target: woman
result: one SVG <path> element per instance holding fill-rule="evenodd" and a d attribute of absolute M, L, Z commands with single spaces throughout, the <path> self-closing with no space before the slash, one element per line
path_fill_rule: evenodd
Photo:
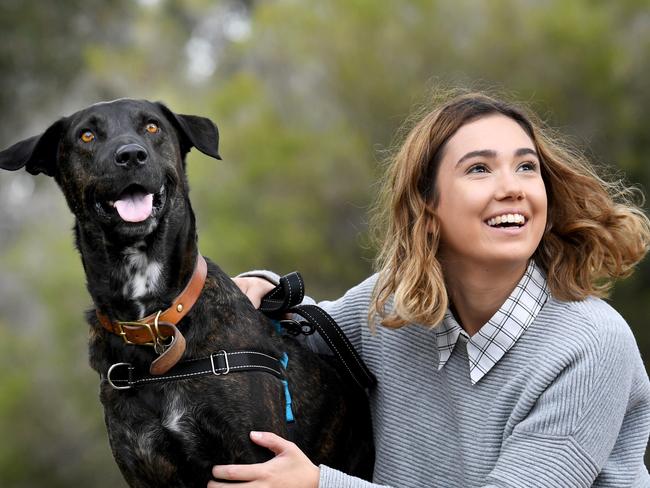
<path fill-rule="evenodd" d="M 584 160 L 546 135 L 540 125 L 518 108 L 480 94 L 469 94 L 447 101 L 421 119 L 410 132 L 388 172 L 381 208 L 385 231 L 377 266 L 378 272 L 334 302 L 321 303 L 347 333 L 379 381 L 371 396 L 377 454 L 373 485 L 324 466 L 315 467 L 295 445 L 270 433 L 251 433 L 251 440 L 276 452 L 276 457 L 263 465 L 215 466 L 215 478 L 250 482 L 242 486 L 311 487 L 432 487 L 515 487 L 650 486 L 650 477 L 642 461 L 650 430 L 650 384 L 633 336 L 626 322 L 601 299 L 615 278 L 627 276 L 650 246 L 650 221 L 629 199 L 630 190 L 601 180 Z M 273 286 L 265 279 L 250 277 L 236 279 L 255 304 Z M 212 481 L 210 487 L 226 486 Z"/>

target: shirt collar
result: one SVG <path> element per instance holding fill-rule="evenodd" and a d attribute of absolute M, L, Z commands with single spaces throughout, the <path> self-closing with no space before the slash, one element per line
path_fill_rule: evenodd
<path fill-rule="evenodd" d="M 436 336 L 439 353 L 438 371 L 444 366 L 450 357 L 461 333 L 467 340 L 467 350 L 469 362 L 470 375 L 472 384 L 476 384 L 505 354 L 515 343 L 533 321 L 549 297 L 549 291 L 544 273 L 531 259 L 524 275 L 513 291 L 500 308 L 479 331 L 470 338 L 458 323 L 451 311 L 447 310 L 442 323 L 436 331 Z"/>

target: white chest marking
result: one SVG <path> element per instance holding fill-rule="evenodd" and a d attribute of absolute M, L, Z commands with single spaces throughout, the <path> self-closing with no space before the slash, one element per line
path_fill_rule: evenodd
<path fill-rule="evenodd" d="M 158 287 L 161 275 L 162 267 L 160 263 L 149 259 L 146 253 L 141 247 L 137 245 L 133 247 L 127 248 L 123 251 L 124 257 L 122 272 L 124 276 L 124 283 L 122 291 L 124 297 L 134 301 L 146 295 L 156 292 Z"/>
<path fill-rule="evenodd" d="M 183 434 L 183 429 L 181 425 L 181 420 L 185 412 L 184 408 L 178 401 L 174 401 L 167 407 L 162 423 L 164 427 L 179 434 Z"/>
<path fill-rule="evenodd" d="M 176 395 L 168 398 L 168 402 L 164 409 L 162 420 L 162 426 L 169 431 L 178 436 L 187 447 L 187 450 L 198 449 L 200 438 L 196 429 L 196 425 L 188 415 L 188 412 L 191 416 L 191 410 L 183 401 L 181 396 Z"/>

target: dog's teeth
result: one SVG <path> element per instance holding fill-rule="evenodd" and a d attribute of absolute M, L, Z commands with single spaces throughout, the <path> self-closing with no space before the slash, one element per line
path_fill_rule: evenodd
<path fill-rule="evenodd" d="M 112 201 L 108 201 L 108 205 L 112 207 L 114 207 L 114 202 Z"/>

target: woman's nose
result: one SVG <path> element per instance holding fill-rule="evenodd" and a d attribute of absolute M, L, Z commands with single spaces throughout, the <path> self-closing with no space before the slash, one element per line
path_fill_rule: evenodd
<path fill-rule="evenodd" d="M 497 190 L 495 196 L 498 200 L 507 199 L 521 200 L 526 197 L 521 182 L 516 174 L 508 172 L 499 175 L 499 177 Z"/>

